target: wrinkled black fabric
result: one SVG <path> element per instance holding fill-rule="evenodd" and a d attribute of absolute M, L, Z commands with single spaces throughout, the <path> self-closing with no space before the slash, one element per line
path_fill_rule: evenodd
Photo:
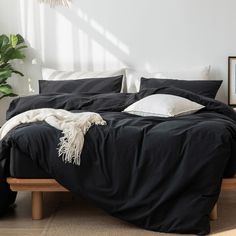
<path fill-rule="evenodd" d="M 140 89 L 141 90 L 151 88 L 161 88 L 165 86 L 166 87 L 173 87 L 187 90 L 193 92 L 197 94 L 211 98 L 215 98 L 218 91 L 222 83 L 222 80 L 189 80 L 169 79 L 165 79 L 141 78 Z"/>
<path fill-rule="evenodd" d="M 57 154 L 57 146 L 62 133 L 44 122 L 22 125 L 11 131 L 0 144 L 0 159 L 4 162 L 8 157 L 8 153 L 12 145 L 16 145 L 22 152 L 29 154 L 33 161 L 69 190 L 82 195 L 96 204 L 112 215 L 149 230 L 165 232 L 190 233 L 202 235 L 210 233 L 209 215 L 218 198 L 223 176 L 232 176 L 236 171 L 236 114 L 231 108 L 221 102 L 179 89 L 166 87 L 166 88 L 146 90 L 136 94 L 120 94 L 42 95 L 20 98 L 13 101 L 8 112 L 8 118 L 27 110 L 46 107 L 62 108 L 77 112 L 88 110 L 99 112 L 107 122 L 107 126 L 93 126 L 86 135 L 81 158 L 81 165 L 65 164 Z M 195 114 L 174 118 L 142 117 L 121 112 L 127 106 L 144 97 L 155 93 L 172 94 L 184 97 L 204 105 L 204 109 Z M 2 170 L 7 167 L 2 164 Z"/>
<path fill-rule="evenodd" d="M 117 76 L 102 78 L 90 78 L 86 79 L 68 80 L 39 80 L 39 93 L 41 94 L 60 93 L 74 93 L 76 94 L 84 92 L 103 93 L 119 93 L 121 90 L 122 85 L 123 75 L 119 75 L 121 76 Z"/>

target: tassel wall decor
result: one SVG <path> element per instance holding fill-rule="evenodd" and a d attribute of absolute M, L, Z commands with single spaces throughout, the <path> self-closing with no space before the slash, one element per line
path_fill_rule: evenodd
<path fill-rule="evenodd" d="M 52 7 L 54 7 L 58 5 L 60 5 L 64 6 L 69 7 L 69 2 L 70 4 L 71 0 L 39 0 L 40 3 L 44 3 L 48 4 Z"/>

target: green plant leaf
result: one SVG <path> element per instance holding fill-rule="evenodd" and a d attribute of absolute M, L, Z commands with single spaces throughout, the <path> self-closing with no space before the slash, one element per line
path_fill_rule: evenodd
<path fill-rule="evenodd" d="M 24 46 L 17 46 L 16 49 L 19 50 L 26 48 L 28 48 L 28 46 L 26 45 L 22 45 Z"/>
<path fill-rule="evenodd" d="M 9 63 L 4 63 L 0 65 L 0 70 L 4 70 L 3 69 L 5 70 L 8 69 L 9 70 L 13 70 L 12 65 Z"/>
<path fill-rule="evenodd" d="M 14 70 L 12 70 L 12 72 L 21 76 L 24 76 L 24 74 L 18 71 Z"/>
<path fill-rule="evenodd" d="M 11 96 L 9 95 L 13 94 L 13 90 L 11 86 L 8 84 L 3 84 L 1 85 L 0 86 L 0 93 L 4 94 L 2 95 Z"/>
<path fill-rule="evenodd" d="M 17 46 L 18 42 L 18 37 L 15 35 L 10 35 L 11 46 L 14 48 Z"/>
<path fill-rule="evenodd" d="M 18 40 L 18 41 L 17 45 L 21 44 L 25 42 L 24 38 L 19 34 L 16 35 L 16 36 Z"/>
<path fill-rule="evenodd" d="M 6 80 L 9 78 L 0 78 L 0 86 L 2 84 L 6 84 Z"/>
<path fill-rule="evenodd" d="M 25 55 L 22 49 L 27 48 L 27 45 L 24 44 L 25 42 L 24 38 L 19 34 L 15 35 L 10 35 L 10 37 L 6 36 L 8 35 L 2 34 L 4 35 L 0 35 L 0 99 L 7 96 L 15 96 L 17 95 L 13 93 L 13 90 L 11 86 L 7 83 L 7 78 L 11 77 L 12 73 L 19 74 L 21 77 L 24 74 L 17 70 L 15 70 L 11 64 L 11 61 L 17 59 L 24 59 Z"/>
<path fill-rule="evenodd" d="M 12 49 L 9 49 L 5 55 L 4 60 L 4 62 L 8 62 L 9 60 L 20 59 L 24 59 L 25 57 L 25 56 L 21 51 L 14 48 L 10 48 Z"/>
<path fill-rule="evenodd" d="M 9 39 L 7 35 L 3 34 L 4 35 L 0 35 L 0 48 L 1 48 L 8 44 L 9 43 Z"/>
<path fill-rule="evenodd" d="M 25 57 L 25 55 L 23 54 L 24 53 L 19 50 L 15 50 L 15 52 L 13 54 L 14 59 L 24 59 Z"/>
<path fill-rule="evenodd" d="M 3 79 L 11 77 L 11 75 L 12 71 L 10 70 L 0 70 L 0 80 Z"/>
<path fill-rule="evenodd" d="M 1 58 L 1 62 L 5 63 L 4 64 L 8 63 L 9 59 L 10 61 L 9 54 L 10 54 L 12 50 L 14 50 L 10 44 L 8 45 L 7 45 L 2 48 L 1 55 L 2 55 Z"/>
<path fill-rule="evenodd" d="M 0 100 L 5 97 L 14 97 L 18 95 L 14 93 L 10 93 L 12 94 L 4 95 L 0 96 Z"/>
<path fill-rule="evenodd" d="M 2 46 L 2 48 L 0 48 L 1 60 L 2 62 L 8 50 L 10 50 L 12 48 L 11 44 L 7 44 L 7 45 Z"/>

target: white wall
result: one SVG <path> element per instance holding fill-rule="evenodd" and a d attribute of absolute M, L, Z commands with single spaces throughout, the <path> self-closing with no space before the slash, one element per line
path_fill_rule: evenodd
<path fill-rule="evenodd" d="M 41 64 L 60 69 L 71 69 L 100 70 L 118 68 L 124 65 L 152 71 L 159 70 L 177 70 L 202 65 L 211 64 L 213 69 L 212 74 L 213 78 L 224 80 L 223 88 L 220 95 L 220 100 L 227 101 L 227 56 L 236 54 L 236 0 L 118 0 L 74 0 L 70 8 L 57 7 L 53 8 L 43 4 L 39 4 L 36 0 L 0 0 L 0 33 L 21 33 L 31 45 L 25 65 L 18 65 L 26 74 L 25 78 L 13 78 L 12 83 L 20 94 L 37 92 L 37 79 L 41 78 L 40 69 Z M 1 100 L 0 105 L 2 115 L 6 106 Z M 4 116 L 0 116 L 0 123 Z"/>

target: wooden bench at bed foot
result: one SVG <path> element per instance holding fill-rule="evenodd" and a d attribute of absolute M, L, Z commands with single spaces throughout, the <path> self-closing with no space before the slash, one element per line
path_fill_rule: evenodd
<path fill-rule="evenodd" d="M 11 190 L 14 191 L 27 191 L 32 192 L 32 219 L 34 220 L 38 220 L 43 218 L 43 192 L 67 192 L 68 190 L 59 184 L 56 180 L 52 179 L 29 179 L 11 178 L 7 178 L 7 181 L 10 185 Z M 236 176 L 233 178 L 227 179 L 223 179 L 221 190 L 236 190 Z M 216 204 L 213 209 L 210 215 L 210 219 L 212 220 L 216 220 L 217 218 L 217 204 Z"/>
<path fill-rule="evenodd" d="M 43 218 L 43 192 L 67 192 L 68 190 L 59 184 L 56 180 L 52 179 L 27 179 L 11 178 L 7 178 L 7 182 L 8 182 L 12 191 L 25 191 L 32 192 L 32 200 L 31 198 L 32 204 L 32 219 L 35 220 L 39 220 Z"/>

